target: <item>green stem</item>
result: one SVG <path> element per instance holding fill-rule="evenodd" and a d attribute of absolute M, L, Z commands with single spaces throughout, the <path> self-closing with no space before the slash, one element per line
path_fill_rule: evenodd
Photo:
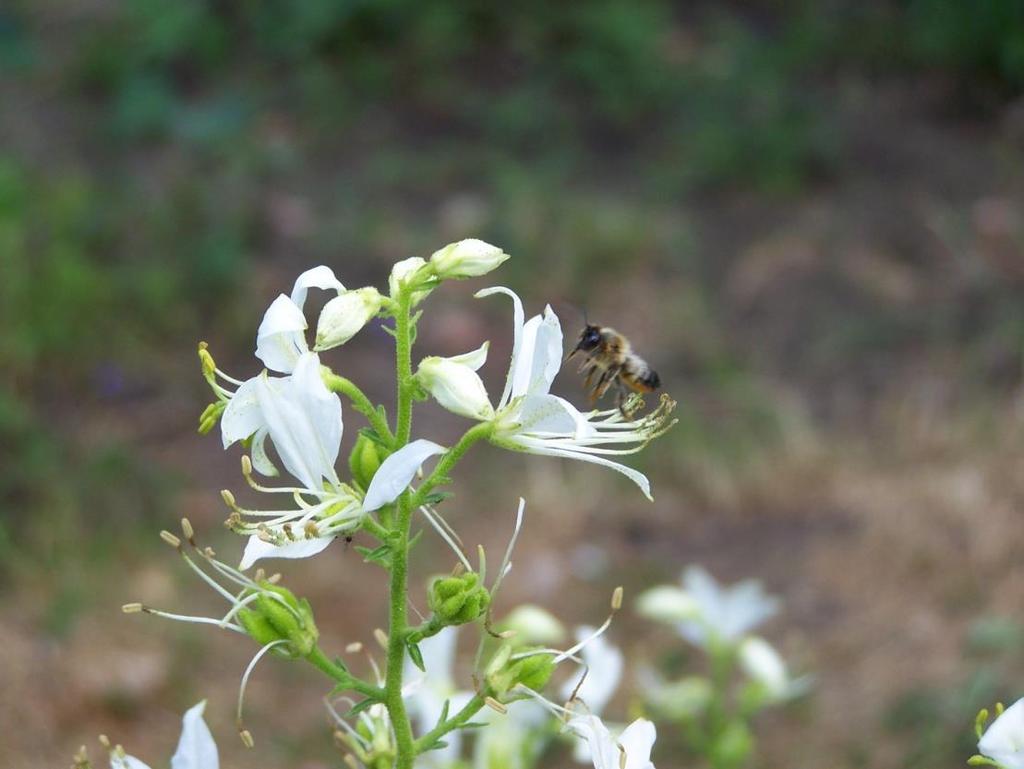
<path fill-rule="evenodd" d="M 409 289 L 402 289 L 398 299 L 398 310 L 395 316 L 397 395 L 397 420 L 395 438 L 395 449 L 401 448 L 407 444 L 411 435 L 412 389 L 411 348 L 411 327 L 410 312 L 411 298 Z"/>
<path fill-rule="evenodd" d="M 403 671 L 408 631 L 406 611 L 407 604 L 409 532 L 413 508 L 410 502 L 410 494 L 407 490 L 398 498 L 398 523 L 394 530 L 398 536 L 392 547 L 391 570 L 389 589 L 389 627 L 385 681 L 385 701 L 394 731 L 397 754 L 394 769 L 412 769 L 416 753 L 412 729 L 402 696 Z M 412 396 L 410 292 L 407 288 L 399 292 L 397 311 L 395 317 L 397 400 L 397 420 L 394 447 L 397 451 L 408 443 L 411 431 Z"/>
<path fill-rule="evenodd" d="M 415 741 L 415 749 L 417 753 L 423 752 L 445 735 L 469 722 L 482 708 L 485 704 L 485 697 L 477 693 L 455 716 L 440 723 L 433 729 Z"/>
<path fill-rule="evenodd" d="M 380 702 L 385 700 L 385 690 L 367 683 L 354 676 L 336 664 L 317 647 L 306 657 L 308 661 L 340 685 L 376 701 Z"/>
<path fill-rule="evenodd" d="M 415 509 L 422 505 L 431 491 L 445 479 L 454 466 L 476 442 L 490 437 L 494 430 L 494 425 L 489 422 L 482 422 L 467 430 L 455 445 L 443 455 L 431 473 L 418 488 L 410 506 Z"/>
<path fill-rule="evenodd" d="M 369 399 L 351 380 L 333 373 L 324 373 L 325 384 L 331 391 L 345 395 L 352 403 L 355 410 L 365 416 L 373 429 L 381 439 L 390 445 L 394 444 L 395 438 L 380 411 L 374 407 Z"/>

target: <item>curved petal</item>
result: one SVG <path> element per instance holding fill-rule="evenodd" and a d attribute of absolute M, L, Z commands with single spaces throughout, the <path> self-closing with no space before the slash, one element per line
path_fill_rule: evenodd
<path fill-rule="evenodd" d="M 586 715 L 571 718 L 567 725 L 570 730 L 586 741 L 595 769 L 619 769 L 619 751 L 604 723 L 596 715 Z"/>
<path fill-rule="evenodd" d="M 646 769 L 653 766 L 650 759 L 650 755 L 656 738 L 656 729 L 653 723 L 645 719 L 638 719 L 633 722 L 622 732 L 617 741 L 618 744 L 625 755 L 625 762 L 622 769 Z"/>
<path fill-rule="evenodd" d="M 428 440 L 420 439 L 408 444 L 386 458 L 373 476 L 364 499 L 363 508 L 366 512 L 371 512 L 397 499 L 412 481 L 423 462 L 430 457 L 446 452 L 446 448 Z"/>
<path fill-rule="evenodd" d="M 577 439 L 592 435 L 595 431 L 584 415 L 570 403 L 563 398 L 549 394 L 530 395 L 525 398 L 519 412 L 518 421 L 520 425 L 519 433 L 532 434 L 555 433 L 574 437 Z"/>
<path fill-rule="evenodd" d="M 274 477 L 279 475 L 279 471 L 266 453 L 266 439 L 268 435 L 268 430 L 264 427 L 254 434 L 250 448 L 251 458 L 253 466 L 258 472 L 266 476 Z"/>
<path fill-rule="evenodd" d="M 304 334 L 307 324 L 301 308 L 290 298 L 281 294 L 271 304 L 264 316 L 257 333 L 256 355 L 268 369 L 282 373 L 291 373 L 299 357 L 308 349 Z"/>
<path fill-rule="evenodd" d="M 494 414 L 485 386 L 474 368 L 457 362 L 449 358 L 430 357 L 423 360 L 419 365 L 416 376 L 419 382 L 441 406 L 456 414 L 481 421 L 491 419 Z"/>
<path fill-rule="evenodd" d="M 489 345 L 489 341 L 485 341 L 480 347 L 475 350 L 459 355 L 451 357 L 447 359 L 455 363 L 468 367 L 474 371 L 478 371 L 483 366 L 486 361 Z"/>
<path fill-rule="evenodd" d="M 184 713 L 182 733 L 175 753 L 171 759 L 171 769 L 219 769 L 218 751 L 211 733 L 202 716 L 206 703 L 205 699 Z"/>
<path fill-rule="evenodd" d="M 519 356 L 523 338 L 524 314 L 522 303 L 519 297 L 512 291 L 505 287 L 498 286 L 480 290 L 473 295 L 478 299 L 499 293 L 507 295 L 512 299 L 514 312 L 513 325 L 513 343 L 510 366 L 505 386 L 497 408 L 500 409 L 505 407 L 511 399 L 514 374 Z"/>
<path fill-rule="evenodd" d="M 583 452 L 551 447 L 547 445 L 542 441 L 524 438 L 508 442 L 509 447 L 535 454 L 560 457 L 593 463 L 612 469 L 624 475 L 635 483 L 649 500 L 653 501 L 650 489 L 650 483 L 646 476 L 634 469 L 620 463 L 609 460 L 603 457 Z"/>
<path fill-rule="evenodd" d="M 247 543 L 238 569 L 243 571 L 249 568 L 257 561 L 264 558 L 276 558 L 299 559 L 313 556 L 321 552 L 333 542 L 334 537 L 319 537 L 296 540 L 280 546 L 264 541 L 255 535 L 251 535 Z"/>
<path fill-rule="evenodd" d="M 222 442 L 225 449 L 240 440 L 244 440 L 255 434 L 265 424 L 261 413 L 256 395 L 258 377 L 254 377 L 247 380 L 240 385 L 226 407 L 221 419 Z"/>
<path fill-rule="evenodd" d="M 294 377 L 273 380 L 265 375 L 259 379 L 256 392 L 262 414 L 277 452 L 288 471 L 308 489 L 321 490 L 323 478 L 336 485 L 338 480 L 334 466 L 339 450 L 342 426 L 340 399 L 326 388 L 319 374 L 319 360 L 315 353 L 308 353 L 299 360 Z"/>
<path fill-rule="evenodd" d="M 345 290 L 343 286 L 330 268 L 325 265 L 321 265 L 310 269 L 300 274 L 296 280 L 291 293 L 291 300 L 301 311 L 304 306 L 309 288 L 319 288 L 325 290 L 333 289 L 340 293 Z"/>

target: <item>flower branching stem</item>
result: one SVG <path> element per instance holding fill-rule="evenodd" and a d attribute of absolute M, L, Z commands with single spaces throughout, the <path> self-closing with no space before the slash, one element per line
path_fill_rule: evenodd
<path fill-rule="evenodd" d="M 312 664 L 323 672 L 340 686 L 358 693 L 375 701 L 382 702 L 385 698 L 385 693 L 383 689 L 372 685 L 356 677 L 331 660 L 320 648 L 318 646 L 305 658 Z"/>
<path fill-rule="evenodd" d="M 364 393 L 351 380 L 333 373 L 324 374 L 325 385 L 332 391 L 346 396 L 351 402 L 355 410 L 365 416 L 373 429 L 381 439 L 390 446 L 394 445 L 395 439 L 385 418 Z"/>
<path fill-rule="evenodd" d="M 436 727 L 415 741 L 416 752 L 422 752 L 431 747 L 438 740 L 450 732 L 467 724 L 485 705 L 485 696 L 478 692 L 456 715 L 439 723 Z"/>

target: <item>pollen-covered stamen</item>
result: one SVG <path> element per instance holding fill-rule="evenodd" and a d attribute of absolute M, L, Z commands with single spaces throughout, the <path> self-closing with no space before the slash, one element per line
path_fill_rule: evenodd
<path fill-rule="evenodd" d="M 253 468 L 251 460 L 248 455 L 241 456 L 241 467 L 243 476 L 250 487 L 263 493 L 281 493 L 290 494 L 297 497 L 300 495 L 306 495 L 318 497 L 329 497 L 335 492 L 327 490 L 317 490 L 291 486 L 279 487 L 267 486 L 258 482 L 253 476 Z"/>
<path fill-rule="evenodd" d="M 219 400 L 228 402 L 236 393 L 220 384 L 218 377 L 228 383 L 237 387 L 241 386 L 243 382 L 229 375 L 217 367 L 205 341 L 201 341 L 198 345 L 198 354 L 201 364 L 202 374 Z"/>

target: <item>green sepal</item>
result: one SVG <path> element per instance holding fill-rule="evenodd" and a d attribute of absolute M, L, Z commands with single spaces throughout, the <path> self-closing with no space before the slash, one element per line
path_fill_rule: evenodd
<path fill-rule="evenodd" d="M 414 643 L 408 643 L 407 646 L 408 653 L 411 660 L 416 667 L 423 672 L 426 672 L 425 664 L 420 650 L 418 644 Z"/>
<path fill-rule="evenodd" d="M 354 717 L 364 712 L 378 702 L 371 698 L 366 698 L 357 703 L 350 709 L 346 715 L 349 717 Z"/>
<path fill-rule="evenodd" d="M 424 504 L 436 506 L 445 500 L 454 496 L 453 492 L 443 491 L 435 491 L 428 494 L 424 500 Z"/>
<path fill-rule="evenodd" d="M 386 569 L 391 569 L 392 549 L 390 544 L 385 543 L 375 548 L 371 548 L 360 546 L 356 546 L 356 551 L 363 555 L 365 563 L 375 563 Z"/>

